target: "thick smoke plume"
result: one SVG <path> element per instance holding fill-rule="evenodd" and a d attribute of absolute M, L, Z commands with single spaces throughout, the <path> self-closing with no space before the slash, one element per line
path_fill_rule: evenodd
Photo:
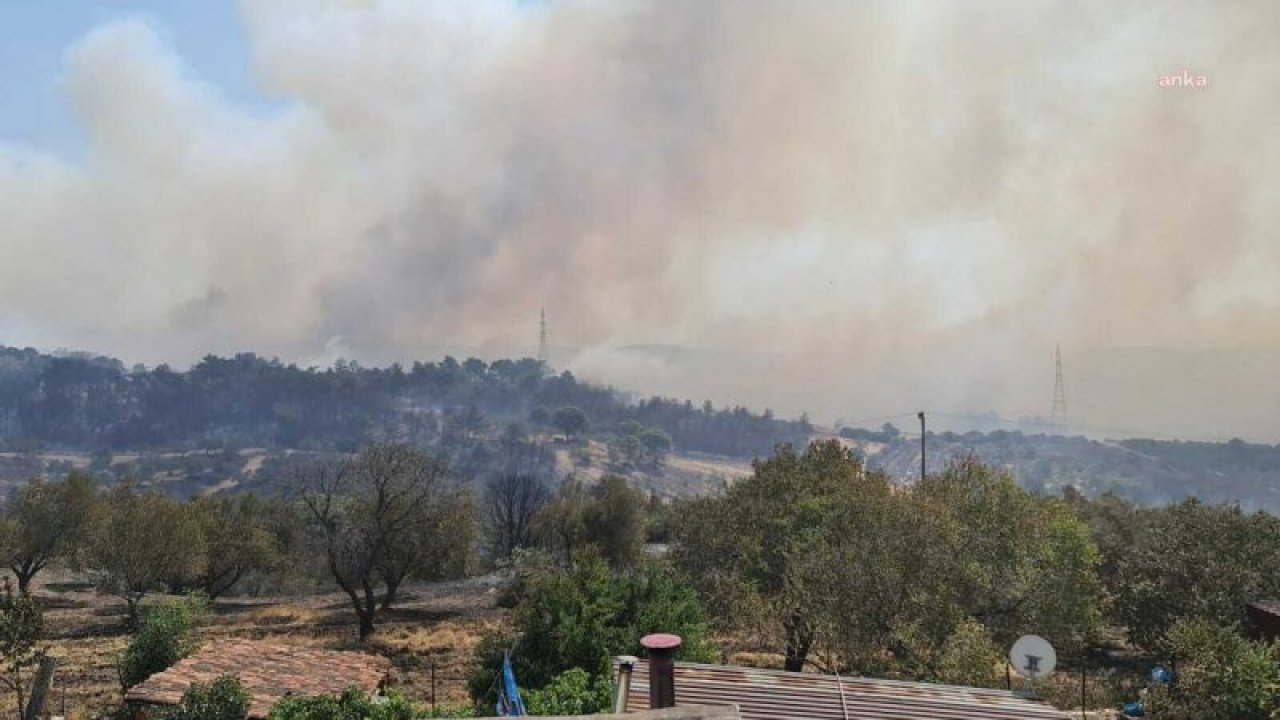
<path fill-rule="evenodd" d="M 192 73 L 159 29 L 140 19 L 102 25 L 68 50 L 62 84 L 88 136 L 87 157 L 70 162 L 28 147 L 0 146 L 0 343 L 88 348 L 154 364 L 246 349 L 307 363 L 338 349 L 367 363 L 433 357 L 451 348 L 486 356 L 533 353 L 539 307 L 547 307 L 558 364 L 623 387 L 851 420 L 926 410 L 1048 415 L 1054 343 L 1062 343 L 1071 416 L 1083 426 L 1153 434 L 1271 439 L 1279 435 L 1280 283 L 1280 16 L 1271 0 L 1244 2 L 695 2 L 495 2 L 256 0 L 242 4 L 257 79 L 271 108 L 241 106 Z M 1204 75 L 1208 87 L 1160 87 L 1159 76 Z"/>

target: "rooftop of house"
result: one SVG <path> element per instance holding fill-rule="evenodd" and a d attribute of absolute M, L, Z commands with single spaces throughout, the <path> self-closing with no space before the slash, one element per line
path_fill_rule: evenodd
<path fill-rule="evenodd" d="M 741 667 L 676 662 L 674 681 L 677 707 L 692 704 L 709 705 L 734 703 L 745 720 L 824 720 L 1069 720 L 1067 714 L 1044 703 L 1001 690 L 790 672 Z M 646 661 L 635 664 L 627 706 L 629 712 L 649 709 L 649 667 Z"/>
<path fill-rule="evenodd" d="M 192 655 L 129 689 L 125 697 L 126 703 L 147 705 L 175 705 L 193 683 L 208 684 L 220 676 L 229 675 L 237 677 L 251 698 L 249 717 L 265 719 L 271 706 L 285 696 L 339 695 L 352 686 L 371 693 L 383 686 L 391 669 L 390 661 L 380 656 L 359 652 L 322 650 L 249 640 L 238 639 L 211 642 Z"/>

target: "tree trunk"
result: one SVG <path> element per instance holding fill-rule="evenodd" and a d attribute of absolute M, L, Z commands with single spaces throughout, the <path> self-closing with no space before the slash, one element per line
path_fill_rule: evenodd
<path fill-rule="evenodd" d="M 799 616 L 793 616 L 786 624 L 787 645 L 785 651 L 784 670 L 792 672 L 802 672 L 808 654 L 812 644 L 812 634 L 803 628 L 803 622 Z"/>
<path fill-rule="evenodd" d="M 18 589 L 21 594 L 25 595 L 29 594 L 30 585 L 34 577 L 43 568 L 43 563 L 33 562 L 29 560 L 12 565 L 11 568 L 18 582 Z"/>
<path fill-rule="evenodd" d="M 407 571 L 399 571 L 399 573 L 387 573 L 383 574 L 383 584 L 387 586 L 387 593 L 383 597 L 383 610 L 390 610 L 399 597 L 399 588 L 404 581 L 404 577 L 408 575 Z"/>
<path fill-rule="evenodd" d="M 381 604 L 381 610 L 390 610 L 393 604 L 396 602 L 398 594 L 398 588 L 402 581 L 402 577 L 387 576 L 383 579 L 386 586 L 386 591 Z"/>
<path fill-rule="evenodd" d="M 207 575 L 202 584 L 204 592 L 211 602 L 215 600 L 233 588 L 246 571 L 241 567 L 237 566 L 222 573 Z"/>
<path fill-rule="evenodd" d="M 377 607 L 376 596 L 372 584 L 367 580 L 363 582 L 364 600 L 359 606 L 357 610 L 359 617 L 359 639 L 363 641 L 374 631 L 375 614 Z"/>
<path fill-rule="evenodd" d="M 128 616 L 127 620 L 129 629 L 137 629 L 140 623 L 139 610 L 139 604 L 142 598 L 142 594 L 136 593 L 125 593 L 125 597 L 128 609 Z"/>
<path fill-rule="evenodd" d="M 786 649 L 784 665 L 784 670 L 791 672 L 802 672 L 807 653 L 800 649 L 789 643 Z"/>
<path fill-rule="evenodd" d="M 25 720 L 35 720 L 45 715 L 44 708 L 52 682 L 56 661 L 47 655 L 40 655 L 37 673 L 30 692 L 30 698 L 26 703 L 24 713 L 21 717 Z"/>

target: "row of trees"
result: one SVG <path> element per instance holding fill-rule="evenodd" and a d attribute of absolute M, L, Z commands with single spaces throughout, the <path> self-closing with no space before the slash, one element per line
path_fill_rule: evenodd
<path fill-rule="evenodd" d="M 614 475 L 588 488 L 574 478 L 565 479 L 553 493 L 554 459 L 545 446 L 514 433 L 507 440 L 505 470 L 492 476 L 484 487 L 483 508 L 477 508 L 470 487 L 453 475 L 444 461 L 403 444 L 374 444 L 355 455 L 293 465 L 288 493 L 263 499 L 253 494 L 200 496 L 185 503 L 125 481 L 100 490 L 86 474 L 74 472 L 58 480 L 36 479 L 16 490 L 0 516 L 0 556 L 17 578 L 19 591 L 26 594 L 37 575 L 55 560 L 90 573 L 101 590 L 123 597 L 135 622 L 139 604 L 151 591 L 198 592 L 214 600 L 252 576 L 259 579 L 277 574 L 307 575 L 323 586 L 331 583 L 348 596 L 362 637 L 373 631 L 379 611 L 392 607 L 405 580 L 460 577 L 475 569 L 482 547 L 492 561 L 500 561 L 521 548 L 542 547 L 568 564 L 576 553 L 588 547 L 622 566 L 637 560 L 646 535 L 645 497 Z"/>
<path fill-rule="evenodd" d="M 697 585 L 716 615 L 781 638 L 787 669 L 798 671 L 809 665 L 868 674 L 901 672 L 918 677 L 938 677 L 948 647 L 976 621 L 988 642 L 1007 643 L 1023 632 L 1036 631 L 1063 648 L 1079 647 L 1097 627 L 1100 588 L 1095 568 L 1097 553 L 1086 526 L 1062 501 L 1037 498 L 1020 489 L 1011 478 L 971 460 L 958 463 L 910 488 L 895 487 L 885 475 L 867 470 L 858 457 L 836 442 L 815 443 L 801 453 L 783 446 L 774 457 L 756 463 L 754 475 L 732 486 L 723 497 L 694 501 L 679 514 L 672 554 L 677 564 Z"/>
<path fill-rule="evenodd" d="M 19 592 L 27 594 L 34 578 L 54 560 L 89 571 L 102 590 L 118 595 L 127 601 L 131 620 L 137 617 L 137 605 L 146 594 L 160 588 L 178 592 L 193 588 L 213 599 L 227 592 L 249 572 L 276 568 L 289 534 L 274 503 L 265 503 L 252 495 L 203 497 L 182 504 L 154 490 L 140 492 L 127 482 L 105 491 L 97 490 L 88 476 L 74 472 L 62 480 L 36 479 L 16 490 L 0 519 L 0 555 L 17 578 Z"/>
<path fill-rule="evenodd" d="M 540 683 L 582 684 L 562 674 L 579 665 L 593 688 L 605 659 L 647 631 L 686 627 L 702 638 L 703 606 L 730 629 L 761 631 L 784 651 L 786 666 L 986 684 L 1003 649 L 1022 632 L 1045 634 L 1067 659 L 1097 642 L 1102 626 L 1126 627 L 1131 643 L 1152 653 L 1185 659 L 1188 667 L 1231 667 L 1225 656 L 1260 665 L 1271 649 L 1223 640 L 1237 635 L 1246 602 L 1280 595 L 1280 518 L 1191 501 L 1164 508 L 1139 508 L 1113 495 L 1045 497 L 1022 490 L 1010 475 L 967 457 L 909 487 L 897 486 L 837 442 L 815 443 L 800 451 L 784 445 L 721 495 L 664 508 L 613 475 L 587 486 L 572 477 L 555 484 L 555 460 L 547 447 L 513 429 L 503 438 L 503 471 L 488 478 L 478 501 L 442 460 L 405 445 L 371 445 L 359 454 L 293 467 L 290 494 L 273 498 L 213 495 L 182 502 L 124 483 L 100 490 L 84 475 L 33 482 L 17 490 L 0 518 L 0 547 L 24 594 L 38 574 L 54 560 L 87 569 L 103 588 L 124 597 L 131 610 L 151 591 L 197 589 L 214 598 L 254 575 L 298 570 L 347 594 L 362 638 L 372 631 L 405 580 L 461 576 L 474 568 L 481 546 L 495 559 L 526 558 L 512 594 L 523 674 Z M 655 517 L 672 535 L 671 566 L 645 560 L 643 544 Z M 488 669 L 517 638 L 509 635 L 493 638 L 480 658 Z M 1208 691 L 1232 680 L 1207 672 L 1189 677 Z"/>
<path fill-rule="evenodd" d="M 1123 628 L 1130 644 L 1179 668 L 1173 689 L 1162 685 L 1152 690 L 1147 712 L 1158 718 L 1244 720 L 1275 717 L 1280 646 L 1247 640 L 1245 609 L 1248 603 L 1280 595 L 1280 517 L 1192 500 L 1160 508 L 1140 508 L 1112 494 L 1092 500 L 1073 490 L 1055 498 L 1026 492 L 1009 476 L 968 456 L 911 486 L 897 487 L 836 442 L 813 444 L 801 453 L 785 446 L 722 496 L 695 501 L 677 510 L 672 558 L 728 629 L 761 631 L 785 650 L 785 667 L 910 677 L 966 684 L 993 684 L 1003 651 L 1020 634 L 1034 632 L 1048 637 L 1068 663 L 1079 662 L 1103 642 L 1104 628 Z"/>

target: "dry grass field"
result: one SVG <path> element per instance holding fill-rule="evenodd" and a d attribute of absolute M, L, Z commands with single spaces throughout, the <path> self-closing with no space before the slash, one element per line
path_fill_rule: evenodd
<path fill-rule="evenodd" d="M 487 576 L 463 581 L 406 587 L 397 607 L 382 615 L 377 632 L 361 644 L 356 638 L 355 619 L 344 595 L 330 594 L 296 598 L 230 598 L 216 602 L 200 630 L 201 639 L 241 637 L 332 649 L 361 649 L 387 656 L 394 663 L 392 682 L 404 695 L 428 703 L 432 696 L 432 668 L 434 664 L 436 702 L 444 703 L 467 702 L 466 680 L 475 646 L 483 633 L 504 623 L 505 611 L 495 606 L 497 576 Z M 63 573 L 37 579 L 34 594 L 44 609 L 47 649 L 58 661 L 49 710 L 60 713 L 65 706 L 67 718 L 88 718 L 119 704 L 122 694 L 115 664 L 129 642 L 124 601 L 97 593 L 83 580 Z M 0 702 L 0 717 L 7 717 L 14 700 L 10 692 Z M 167 596 L 150 596 L 143 604 L 166 602 Z"/>

